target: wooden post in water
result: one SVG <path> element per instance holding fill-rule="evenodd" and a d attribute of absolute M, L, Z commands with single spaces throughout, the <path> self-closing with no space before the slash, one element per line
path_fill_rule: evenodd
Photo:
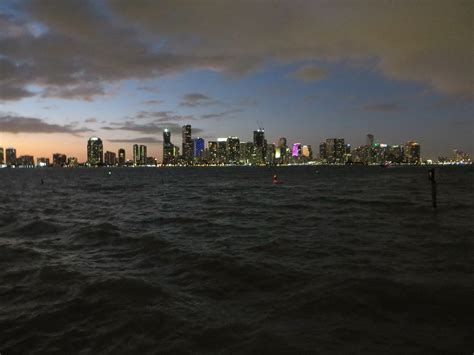
<path fill-rule="evenodd" d="M 435 170 L 436 169 L 432 168 L 428 171 L 428 177 L 431 183 L 432 203 L 433 208 L 437 209 L 437 189 L 435 175 Z"/>

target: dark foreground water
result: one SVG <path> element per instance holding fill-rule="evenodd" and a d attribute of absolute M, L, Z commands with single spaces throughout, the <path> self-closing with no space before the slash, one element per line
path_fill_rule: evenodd
<path fill-rule="evenodd" d="M 388 353 L 471 354 L 474 350 L 474 200 L 473 191 L 474 169 L 470 167 L 438 169 L 438 211 L 431 209 L 431 190 L 426 168 L 333 167 L 243 168 L 224 168 L 0 170 L 0 354 L 5 355 L 21 353 L 171 353 L 329 353 L 384 354 Z M 284 184 L 273 185 L 270 178 L 276 170 Z"/>

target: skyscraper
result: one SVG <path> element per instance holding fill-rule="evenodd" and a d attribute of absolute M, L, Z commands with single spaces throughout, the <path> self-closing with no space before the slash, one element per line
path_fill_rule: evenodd
<path fill-rule="evenodd" d="M 106 151 L 104 159 L 104 162 L 106 166 L 115 166 L 116 164 L 116 152 Z"/>
<path fill-rule="evenodd" d="M 412 164 L 419 164 L 421 160 L 420 157 L 420 145 L 417 143 L 413 141 L 408 141 L 405 147 L 405 158 L 407 163 Z"/>
<path fill-rule="evenodd" d="M 225 138 L 217 138 L 217 163 L 221 164 L 225 164 L 227 161 L 227 139 Z"/>
<path fill-rule="evenodd" d="M 171 133 L 168 129 L 164 129 L 163 134 L 163 165 L 165 165 L 170 164 L 173 160 L 174 152 L 173 145 L 171 142 Z"/>
<path fill-rule="evenodd" d="M 240 139 L 237 137 L 228 137 L 227 140 L 227 159 L 226 159 L 228 164 L 238 164 L 240 161 Z"/>
<path fill-rule="evenodd" d="M 322 160 L 326 160 L 327 158 L 327 143 L 325 142 L 321 142 L 319 146 L 319 158 Z"/>
<path fill-rule="evenodd" d="M 208 141 L 208 145 L 209 159 L 208 163 L 212 164 L 216 164 L 217 162 L 217 156 L 218 146 L 217 141 Z"/>
<path fill-rule="evenodd" d="M 182 158 L 188 162 L 192 161 L 193 155 L 193 142 L 191 136 L 191 125 L 186 125 L 182 126 Z"/>
<path fill-rule="evenodd" d="M 26 168 L 33 168 L 34 166 L 34 157 L 29 155 L 24 155 L 17 158 L 17 160 L 16 165 Z"/>
<path fill-rule="evenodd" d="M 3 165 L 4 163 L 4 150 L 1 146 L 0 148 L 0 165 Z"/>
<path fill-rule="evenodd" d="M 16 165 L 17 156 L 16 155 L 16 149 L 14 148 L 7 148 L 5 151 L 6 160 L 6 164 L 7 166 L 11 166 Z"/>
<path fill-rule="evenodd" d="M 265 163 L 266 153 L 266 142 L 265 138 L 264 129 L 263 128 L 259 128 L 259 129 L 253 132 L 254 144 L 256 150 L 256 154 L 257 164 L 261 164 Z"/>
<path fill-rule="evenodd" d="M 46 167 L 50 165 L 50 159 L 45 157 L 39 157 L 38 159 L 37 157 L 37 161 L 36 165 L 39 167 Z"/>
<path fill-rule="evenodd" d="M 67 162 L 67 158 L 65 154 L 58 153 L 54 153 L 56 154 L 53 154 L 53 166 L 56 167 L 61 167 L 65 166 Z"/>
<path fill-rule="evenodd" d="M 103 164 L 103 144 L 101 139 L 97 137 L 92 137 L 88 140 L 87 151 L 87 161 L 90 166 L 99 166 Z"/>
<path fill-rule="evenodd" d="M 118 165 L 120 166 L 124 166 L 126 161 L 126 158 L 125 149 L 122 148 L 118 150 Z"/>
<path fill-rule="evenodd" d="M 147 165 L 147 146 L 143 145 L 140 145 L 139 149 L 139 153 L 140 159 L 139 157 L 140 163 L 140 165 L 144 166 Z"/>
<path fill-rule="evenodd" d="M 327 159 L 329 163 L 333 163 L 340 164 L 344 163 L 346 149 L 343 138 L 331 138 L 326 140 L 327 150 Z"/>
<path fill-rule="evenodd" d="M 67 162 L 67 166 L 73 168 L 74 168 L 78 166 L 78 159 L 75 157 L 68 157 Z"/>
<path fill-rule="evenodd" d="M 205 147 L 205 142 L 203 138 L 198 137 L 193 139 L 193 151 L 194 149 L 193 156 L 196 157 L 200 157 Z"/>
<path fill-rule="evenodd" d="M 140 153 L 139 146 L 136 144 L 134 144 L 133 147 L 133 162 L 134 166 L 139 166 L 140 164 Z"/>
<path fill-rule="evenodd" d="M 294 143 L 292 149 L 292 156 L 293 158 L 297 158 L 301 156 L 302 154 L 302 147 L 301 143 Z"/>
<path fill-rule="evenodd" d="M 311 145 L 303 145 L 302 150 L 302 156 L 308 160 L 312 160 L 313 159 L 313 155 Z"/>

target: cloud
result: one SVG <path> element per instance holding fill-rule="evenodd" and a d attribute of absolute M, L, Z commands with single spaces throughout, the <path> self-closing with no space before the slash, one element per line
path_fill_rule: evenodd
<path fill-rule="evenodd" d="M 206 106 L 215 105 L 221 103 L 217 100 L 215 100 L 208 96 L 201 93 L 187 93 L 189 94 L 185 94 L 181 101 L 179 105 L 185 107 L 189 107 Z"/>
<path fill-rule="evenodd" d="M 299 68 L 294 72 L 292 74 L 293 77 L 304 81 L 315 81 L 323 79 L 327 77 L 328 73 L 326 69 L 312 65 L 306 65 Z"/>
<path fill-rule="evenodd" d="M 173 133 L 181 133 L 182 129 L 182 126 L 178 124 L 170 122 L 158 123 L 153 122 L 144 124 L 138 124 L 132 121 L 127 121 L 122 124 L 115 126 L 106 126 L 102 127 L 103 130 L 112 131 L 127 131 L 143 133 L 152 134 L 161 134 L 165 128 L 169 129 Z M 202 132 L 202 129 L 196 128 L 192 128 L 193 133 L 197 133 Z"/>
<path fill-rule="evenodd" d="M 139 90 L 148 92 L 153 93 L 159 93 L 160 91 L 160 89 L 155 87 L 149 86 L 139 86 L 137 89 Z"/>
<path fill-rule="evenodd" d="M 202 115 L 201 118 L 206 119 L 220 119 L 233 114 L 236 113 L 243 112 L 243 109 L 230 109 L 232 110 L 228 110 L 220 112 L 207 114 Z"/>
<path fill-rule="evenodd" d="M 49 97 L 53 97 L 65 99 L 77 99 L 87 101 L 93 101 L 96 96 L 100 96 L 107 95 L 102 85 L 94 83 L 81 83 L 77 85 L 59 86 L 49 86 L 45 88 L 41 95 L 41 97 L 45 98 Z"/>
<path fill-rule="evenodd" d="M 87 119 L 83 122 L 88 123 L 96 123 L 98 122 L 96 118 L 92 117 Z"/>
<path fill-rule="evenodd" d="M 173 111 L 141 111 L 136 114 L 135 119 L 154 119 L 155 122 L 162 122 L 179 121 L 183 120 L 192 121 L 197 119 L 194 116 L 190 115 L 182 115 L 174 114 Z"/>
<path fill-rule="evenodd" d="M 30 97 L 35 95 L 36 94 L 20 86 L 16 85 L 4 85 L 0 84 L 0 101 L 16 101 L 25 98 Z"/>
<path fill-rule="evenodd" d="M 160 104 L 164 102 L 163 100 L 157 99 L 150 99 L 152 100 L 147 100 L 142 103 L 146 105 L 151 105 Z"/>
<path fill-rule="evenodd" d="M 76 135 L 80 133 L 90 132 L 91 130 L 87 128 L 74 128 L 74 125 L 61 125 L 48 123 L 41 119 L 37 118 L 26 117 L 9 114 L 0 114 L 0 125 L 2 132 L 13 133 L 17 134 L 20 133 L 63 133 Z"/>
<path fill-rule="evenodd" d="M 131 138 L 127 139 L 123 138 L 124 139 L 108 139 L 109 142 L 116 143 L 140 143 L 144 144 L 146 143 L 150 144 L 157 143 L 162 143 L 162 140 L 158 139 L 155 137 L 138 137 L 136 138 Z"/>
<path fill-rule="evenodd" d="M 393 112 L 397 112 L 401 111 L 401 106 L 397 103 L 380 103 L 378 104 L 371 104 L 363 106 L 362 108 L 364 111 L 375 112 L 387 112 L 385 113 Z"/>
<path fill-rule="evenodd" d="M 472 46 L 472 14 L 474 2 L 467 0 L 424 0 L 413 2 L 393 2 L 370 0 L 359 2 L 314 0 L 288 1 L 239 1 L 231 0 L 191 2 L 187 0 L 163 1 L 144 0 L 137 2 L 126 0 L 107 0 L 100 2 L 89 0 L 36 0 L 9 2 L 15 15 L 2 14 L 0 18 L 0 57 L 16 67 L 11 71 L 2 71 L 0 78 L 0 95 L 7 99 L 17 99 L 34 95 L 28 89 L 28 85 L 35 85 L 41 89 L 40 96 L 56 96 L 69 99 L 91 100 L 105 92 L 108 84 L 127 79 L 147 80 L 192 69 L 203 69 L 240 75 L 254 70 L 271 60 L 277 63 L 295 63 L 303 61 L 316 61 L 326 63 L 344 63 L 365 67 L 369 64 L 388 79 L 420 82 L 441 92 L 455 95 L 472 93 L 472 78 L 474 74 Z M 298 76 L 310 81 L 323 75 L 315 70 L 304 69 Z M 87 92 L 81 90 L 87 84 Z"/>

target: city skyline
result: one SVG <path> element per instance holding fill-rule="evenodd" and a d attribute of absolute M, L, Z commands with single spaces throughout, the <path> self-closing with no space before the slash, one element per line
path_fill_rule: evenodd
<path fill-rule="evenodd" d="M 269 143 L 265 136 L 265 131 L 263 127 L 253 130 L 253 141 L 241 141 L 239 137 L 233 136 L 214 138 L 207 141 L 201 137 L 192 136 L 192 128 L 190 124 L 182 125 L 181 140 L 181 152 L 179 145 L 173 144 L 172 135 L 169 129 L 163 129 L 162 161 L 148 154 L 148 147 L 143 144 L 133 144 L 131 156 L 127 159 L 126 149 L 121 148 L 116 152 L 104 148 L 103 140 L 95 136 L 89 138 L 87 142 L 87 157 L 85 161 L 80 161 L 75 157 L 60 153 L 54 153 L 51 159 L 45 156 L 36 156 L 36 164 L 34 155 L 19 155 L 14 147 L 0 148 L 0 167 L 43 167 L 52 166 L 56 167 L 99 166 L 123 166 L 212 165 L 264 165 L 268 166 L 309 164 L 350 165 L 354 164 L 363 165 L 379 165 L 383 166 L 405 164 L 413 165 L 426 164 L 471 164 L 469 154 L 455 148 L 451 154 L 440 156 L 436 160 L 422 158 L 420 144 L 412 140 L 405 143 L 393 145 L 379 142 L 371 132 L 366 135 L 365 145 L 353 146 L 343 138 L 328 138 L 313 149 L 312 145 L 299 142 L 289 143 L 286 137 L 280 137 L 277 143 Z"/>
<path fill-rule="evenodd" d="M 131 153 L 134 144 L 147 146 L 149 155 L 162 159 L 162 130 L 167 127 L 175 137 L 174 142 L 182 149 L 181 126 L 191 123 L 195 134 L 203 138 L 237 136 L 248 142 L 255 127 L 267 127 L 267 141 L 275 143 L 282 135 L 292 142 L 304 142 L 315 147 L 328 137 L 344 137 L 355 146 L 364 145 L 366 132 L 370 132 L 390 145 L 415 140 L 421 144 L 424 159 L 433 159 L 459 149 L 472 155 L 474 105 L 472 99 L 473 55 L 471 50 L 472 28 L 472 1 L 422 1 L 415 4 L 371 2 L 333 3 L 322 1 L 240 3 L 203 1 L 190 5 L 178 1 L 168 5 L 147 1 L 136 4 L 118 0 L 65 2 L 50 0 L 15 0 L 0 3 L 0 147 L 16 147 L 19 155 L 32 154 L 51 157 L 58 152 L 85 160 L 86 152 L 83 142 L 92 136 L 100 136 L 109 151 L 117 152 L 120 147 Z M 185 20 L 170 22 L 171 14 Z"/>

